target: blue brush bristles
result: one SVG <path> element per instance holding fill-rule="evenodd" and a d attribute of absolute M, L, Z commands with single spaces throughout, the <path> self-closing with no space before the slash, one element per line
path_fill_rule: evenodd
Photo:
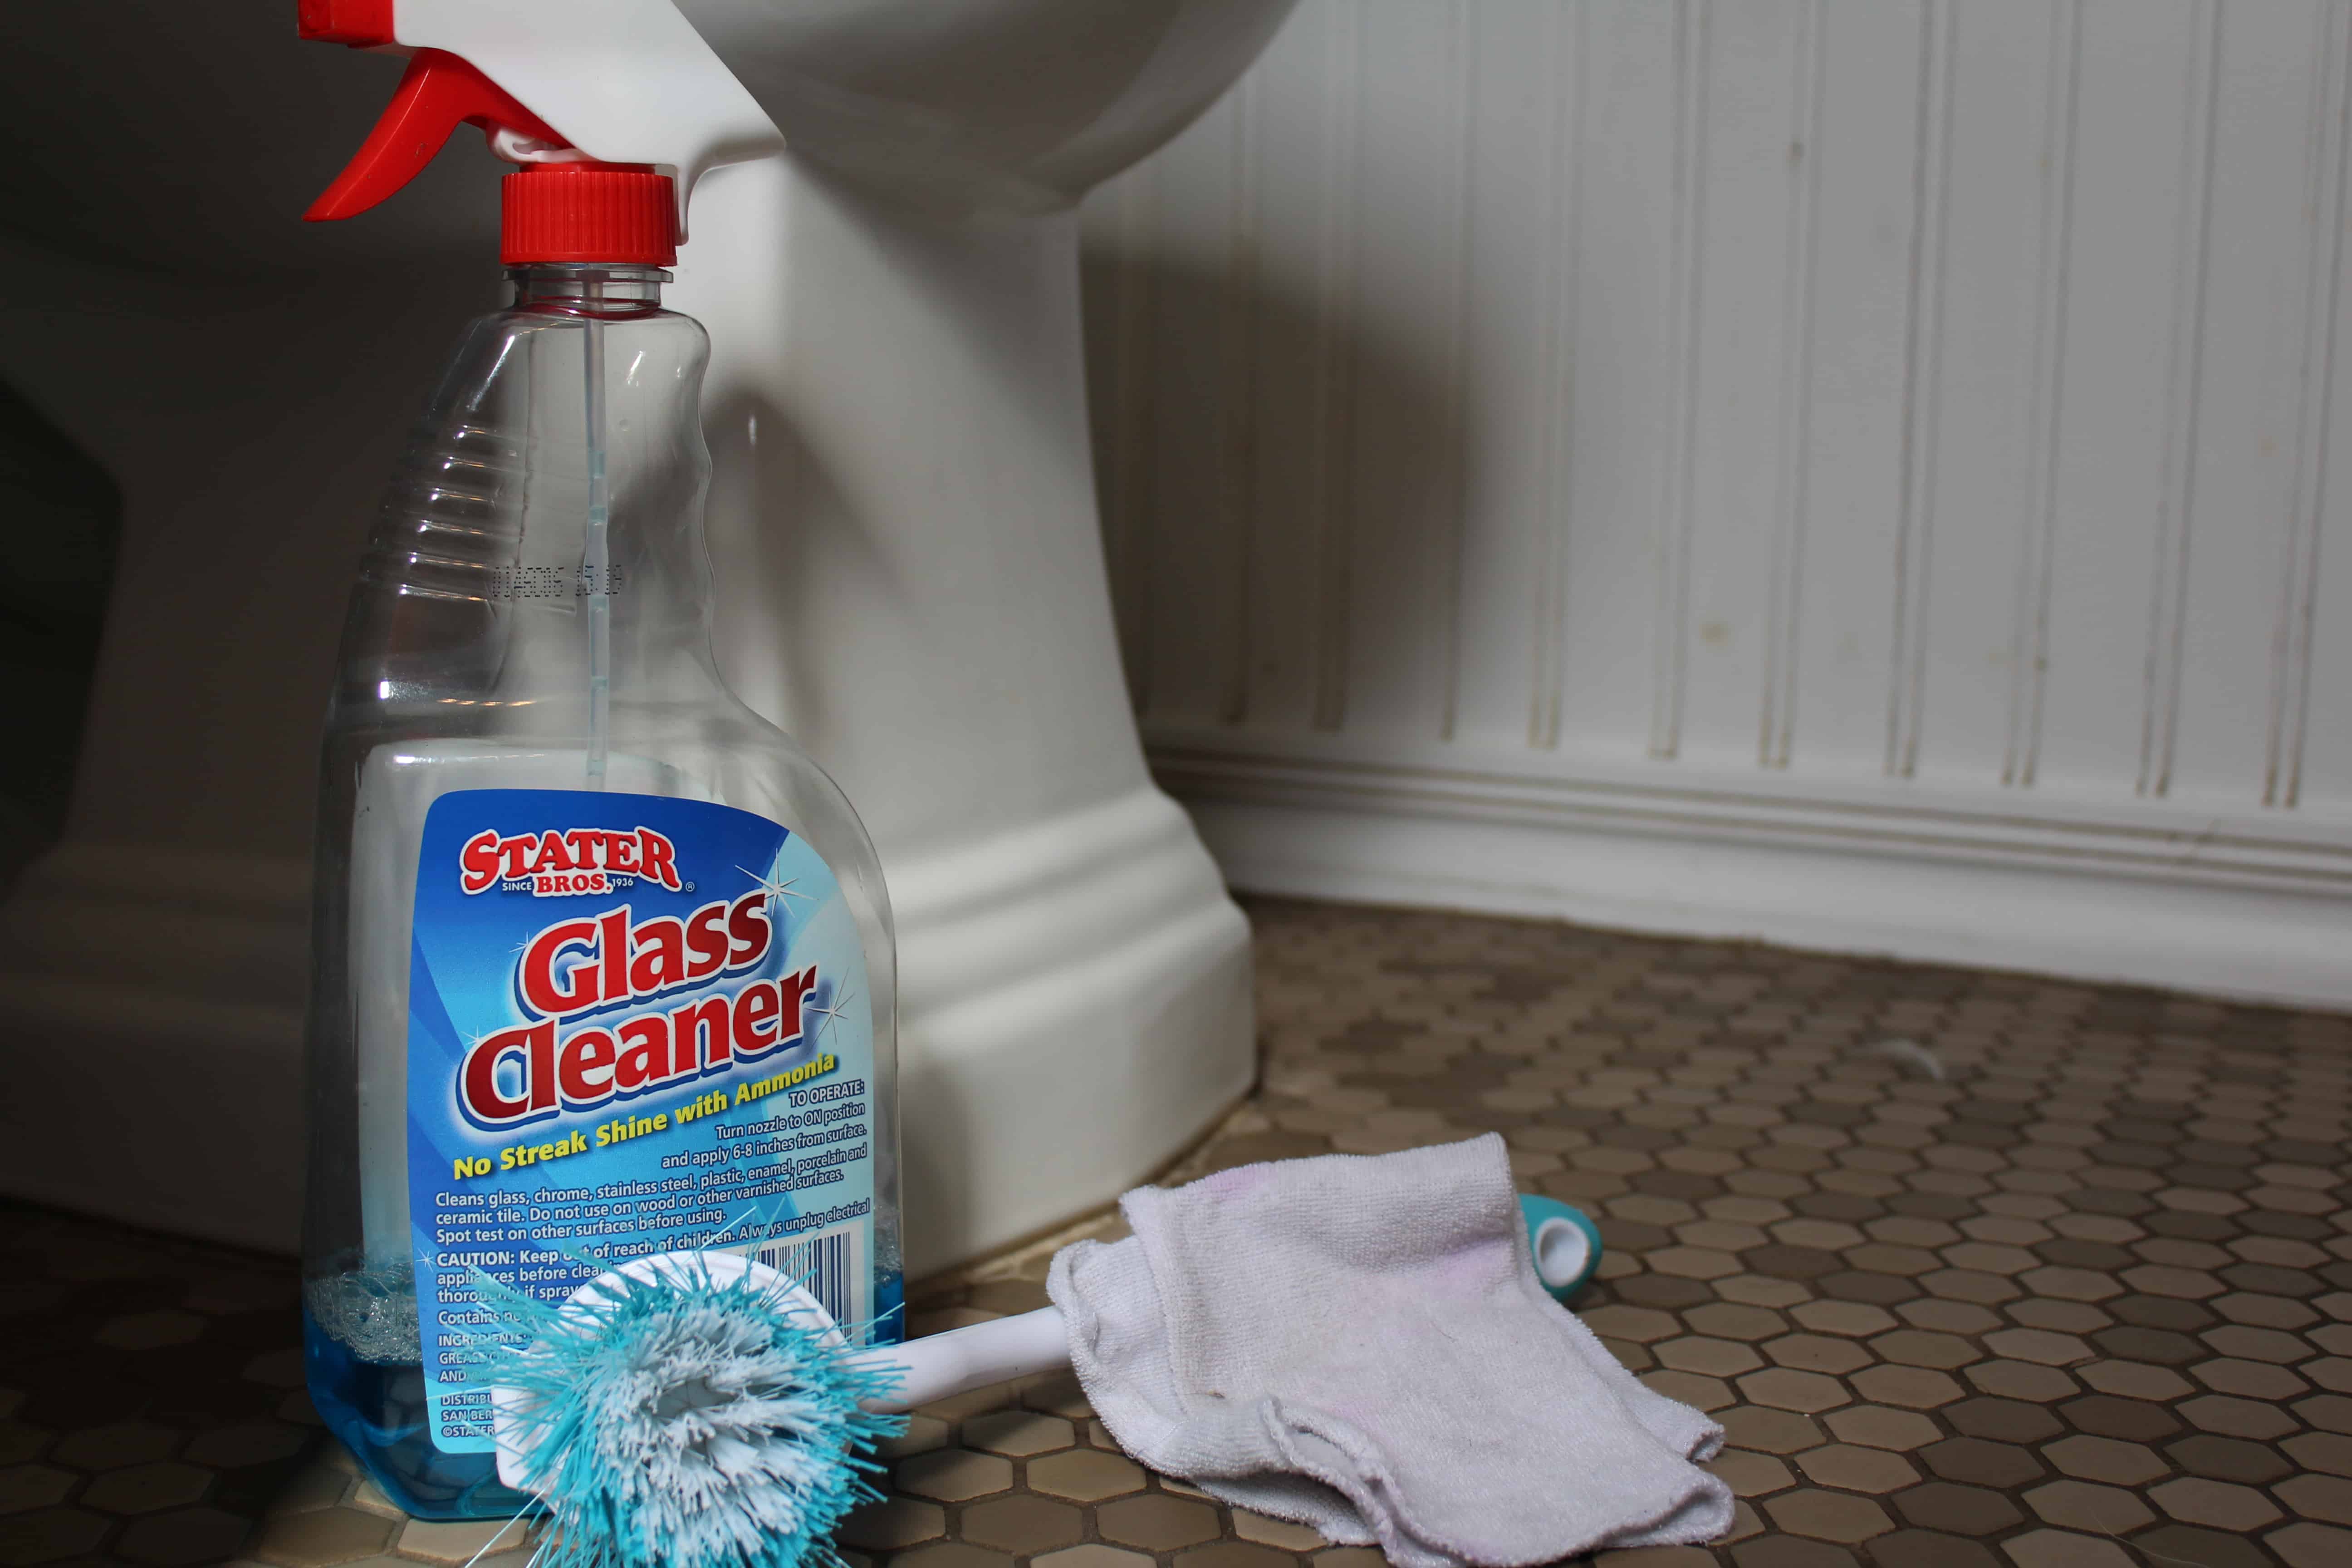
<path fill-rule="evenodd" d="M 867 1479 L 881 1468 L 858 1450 L 905 1429 L 905 1417 L 868 1413 L 859 1402 L 888 1395 L 898 1382 L 896 1369 L 862 1364 L 795 1310 L 792 1294 L 744 1274 L 720 1284 L 707 1268 L 690 1264 L 600 1284 L 596 1300 L 569 1306 L 541 1302 L 492 1281 L 480 1283 L 482 1300 L 503 1318 L 498 1338 L 519 1335 L 527 1342 L 499 1347 L 482 1381 L 517 1392 L 528 1408 L 516 1421 L 530 1448 L 530 1482 L 544 1498 L 556 1527 L 539 1559 L 544 1568 L 784 1568 L 836 1561 L 830 1537 L 845 1513 L 879 1495 Z"/>

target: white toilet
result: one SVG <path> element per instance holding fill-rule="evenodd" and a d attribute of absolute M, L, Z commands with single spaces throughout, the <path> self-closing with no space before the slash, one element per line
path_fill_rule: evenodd
<path fill-rule="evenodd" d="M 789 152 L 706 175 L 670 300 L 710 326 L 716 352 L 704 409 L 716 467 L 709 533 L 720 586 L 720 657 L 739 691 L 791 728 L 851 793 L 881 849 L 900 931 L 908 1270 L 919 1277 L 1097 1205 L 1180 1152 L 1249 1086 L 1254 1058 L 1246 926 L 1184 816 L 1148 779 L 1118 664 L 1091 482 L 1079 326 L 1076 197 L 1179 132 L 1250 63 L 1290 0 L 675 0 L 681 12 L 784 133 Z M 0 970 L 0 1036 L 42 1041 L 59 1075 L 20 1098 L 52 1113 L 0 1128 L 0 1190 L 264 1245 L 289 1245 L 300 1140 L 292 1133 L 304 822 L 320 699 L 369 496 L 471 289 L 494 268 L 482 226 L 451 219 L 492 171 L 444 166 L 349 236 L 301 235 L 268 157 L 316 165 L 322 136 L 347 153 L 390 79 L 321 46 L 263 41 L 252 22 L 139 0 L 104 63 L 139 94 L 107 174 L 120 201 L 62 205 L 35 246 L 0 235 L 5 374 L 123 481 L 126 542 L 69 837 L 14 893 Z M 58 1176 L 62 1157 L 101 1132 L 69 1113 L 94 1073 L 154 1086 L 142 1103 L 107 1111 L 107 1142 L 142 1152 L 99 1179 Z M 96 939 L 129 921 L 189 933 L 126 979 Z M 342 293 L 256 284 L 269 267 L 324 268 L 332 255 L 374 281 Z M 257 1135 L 224 1142 L 174 1111 L 193 1096 L 232 1106 Z M 145 213 L 135 144 L 166 141 L 181 153 Z M 52 139 L 60 190 L 89 176 L 84 142 Z M 192 471 L 244 438 L 238 490 Z M 223 344 L 269 344 L 225 395 Z M 221 590 L 265 582 L 222 635 Z M 24 71 L 24 114 L 63 89 Z M 78 256 L 145 251 L 118 277 Z M 215 83 L 239 82 L 238 116 L 224 121 Z M 59 24 L 54 50 L 99 47 Z"/>

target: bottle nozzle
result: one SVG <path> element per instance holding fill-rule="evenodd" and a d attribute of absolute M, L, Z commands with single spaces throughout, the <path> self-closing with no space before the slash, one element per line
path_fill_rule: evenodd
<path fill-rule="evenodd" d="M 568 148 L 570 143 L 544 121 L 466 59 L 443 50 L 425 48 L 415 54 L 391 101 L 354 158 L 304 215 L 306 222 L 349 218 L 383 202 L 414 179 L 435 156 L 460 123 L 473 123 L 494 136 L 500 132 L 548 147 Z"/>

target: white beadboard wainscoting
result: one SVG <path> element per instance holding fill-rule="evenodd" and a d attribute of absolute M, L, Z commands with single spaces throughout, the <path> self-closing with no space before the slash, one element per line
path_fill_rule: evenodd
<path fill-rule="evenodd" d="M 2311 0 L 1307 0 L 1236 94 L 1085 210 L 1097 472 L 1129 675 L 1155 762 L 1241 888 L 1520 912 L 2282 997 L 2352 1004 L 2352 472 L 2342 296 L 2351 5 Z"/>

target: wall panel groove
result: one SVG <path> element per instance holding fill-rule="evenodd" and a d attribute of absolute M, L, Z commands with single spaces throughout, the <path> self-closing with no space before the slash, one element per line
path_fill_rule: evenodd
<path fill-rule="evenodd" d="M 2293 498 L 2274 640 L 2272 707 L 2263 793 L 2264 804 L 2293 807 L 2300 803 L 2304 752 L 2312 684 L 2319 547 L 2327 479 L 2326 433 L 2334 384 L 2338 307 L 2344 261 L 2343 230 L 2347 115 L 2352 115 L 2347 76 L 2352 76 L 2352 8 L 2339 5 L 2320 12 L 2326 27 L 2313 52 L 2319 82 L 2312 96 L 2315 116 L 2309 144 L 2304 357 Z"/>
<path fill-rule="evenodd" d="M 1811 463 L 1814 312 L 1819 228 L 1816 216 L 1822 157 L 1823 55 L 1826 0 L 1808 0 L 1797 48 L 1798 75 L 1792 97 L 1800 110 L 1791 130 L 1790 201 L 1784 282 L 1781 408 L 1771 572 L 1769 580 L 1759 747 L 1761 766 L 1785 768 L 1789 763 L 1796 707 L 1807 482 Z"/>
<path fill-rule="evenodd" d="M 2030 786 L 2035 780 L 2047 684 L 2052 555 L 2059 521 L 2057 496 L 2074 187 L 2075 139 L 2082 66 L 2083 0 L 2057 0 L 2053 12 L 2051 88 L 2047 105 L 2032 383 L 2028 406 L 2032 456 L 2031 511 L 2021 521 L 2017 597 L 2013 616 L 2010 737 L 2002 783 Z"/>
<path fill-rule="evenodd" d="M 1552 237 L 1545 257 L 1541 301 L 1544 315 L 1541 381 L 1547 402 L 1530 414 L 1542 423 L 1539 504 L 1542 552 L 1537 584 L 1528 741 L 1535 749 L 1556 750 L 1559 742 L 1568 641 L 1567 589 L 1570 498 L 1569 458 L 1577 380 L 1570 342 L 1574 328 L 1580 211 L 1578 197 L 1583 103 L 1584 9 L 1554 7 L 1548 17 L 1545 34 L 1546 75 L 1556 86 L 1545 167 L 1546 232 Z"/>
<path fill-rule="evenodd" d="M 1708 47 L 1713 0 L 1675 0 L 1675 146 L 1672 268 L 1664 336 L 1670 346 L 1673 383 L 1671 422 L 1661 464 L 1656 521 L 1657 615 L 1653 628 L 1653 710 L 1649 751 L 1654 757 L 1671 760 L 1680 748 L 1688 630 L 1689 574 L 1693 531 L 1694 464 L 1696 458 L 1702 300 L 1700 256 L 1705 241 Z"/>
<path fill-rule="evenodd" d="M 2190 113 L 2182 145 L 2181 184 L 2184 192 L 2175 261 L 2174 333 L 2168 369 L 2165 472 L 2156 525 L 2146 662 L 2146 684 L 2137 793 L 2162 795 L 2169 790 L 2177 731 L 2188 605 L 2188 576 L 2195 495 L 2201 363 L 2207 316 L 2206 278 L 2211 244 L 2213 174 L 2217 137 L 2216 102 L 2221 40 L 2219 0 L 2197 0 L 2194 47 L 2187 91 Z"/>
<path fill-rule="evenodd" d="M 1452 739 L 1455 731 L 1462 659 L 1463 549 L 1469 476 L 1464 448 L 1473 302 L 1472 247 L 1476 235 L 1474 161 L 1476 153 L 1477 55 L 1471 34 L 1475 22 L 1469 0 L 1449 0 L 1446 16 L 1449 90 L 1448 122 L 1454 173 L 1447 258 L 1451 300 L 1444 342 L 1444 389 L 1435 459 L 1444 473 L 1441 493 L 1449 502 L 1437 584 L 1441 647 L 1439 738 Z"/>
<path fill-rule="evenodd" d="M 1324 61 L 1325 145 L 1330 164 L 1321 215 L 1313 294 L 1315 320 L 1315 393 L 1311 419 L 1315 531 L 1322 571 L 1315 605 L 1317 663 L 1312 722 L 1318 731 L 1338 731 L 1345 721 L 1349 631 L 1354 449 L 1352 410 L 1356 379 L 1354 321 L 1360 310 L 1358 286 L 1362 233 L 1361 146 L 1362 22 L 1359 8 L 1341 0 L 1326 0 L 1328 43 Z"/>
<path fill-rule="evenodd" d="M 1928 586 L 1933 561 L 1938 418 L 1952 126 L 1953 0 L 1927 0 L 1920 35 L 1916 171 L 1905 351 L 1902 443 L 1898 465 L 1901 507 L 1895 542 L 1895 582 L 1885 773 L 1910 778 L 1917 769 L 1927 667 Z"/>

